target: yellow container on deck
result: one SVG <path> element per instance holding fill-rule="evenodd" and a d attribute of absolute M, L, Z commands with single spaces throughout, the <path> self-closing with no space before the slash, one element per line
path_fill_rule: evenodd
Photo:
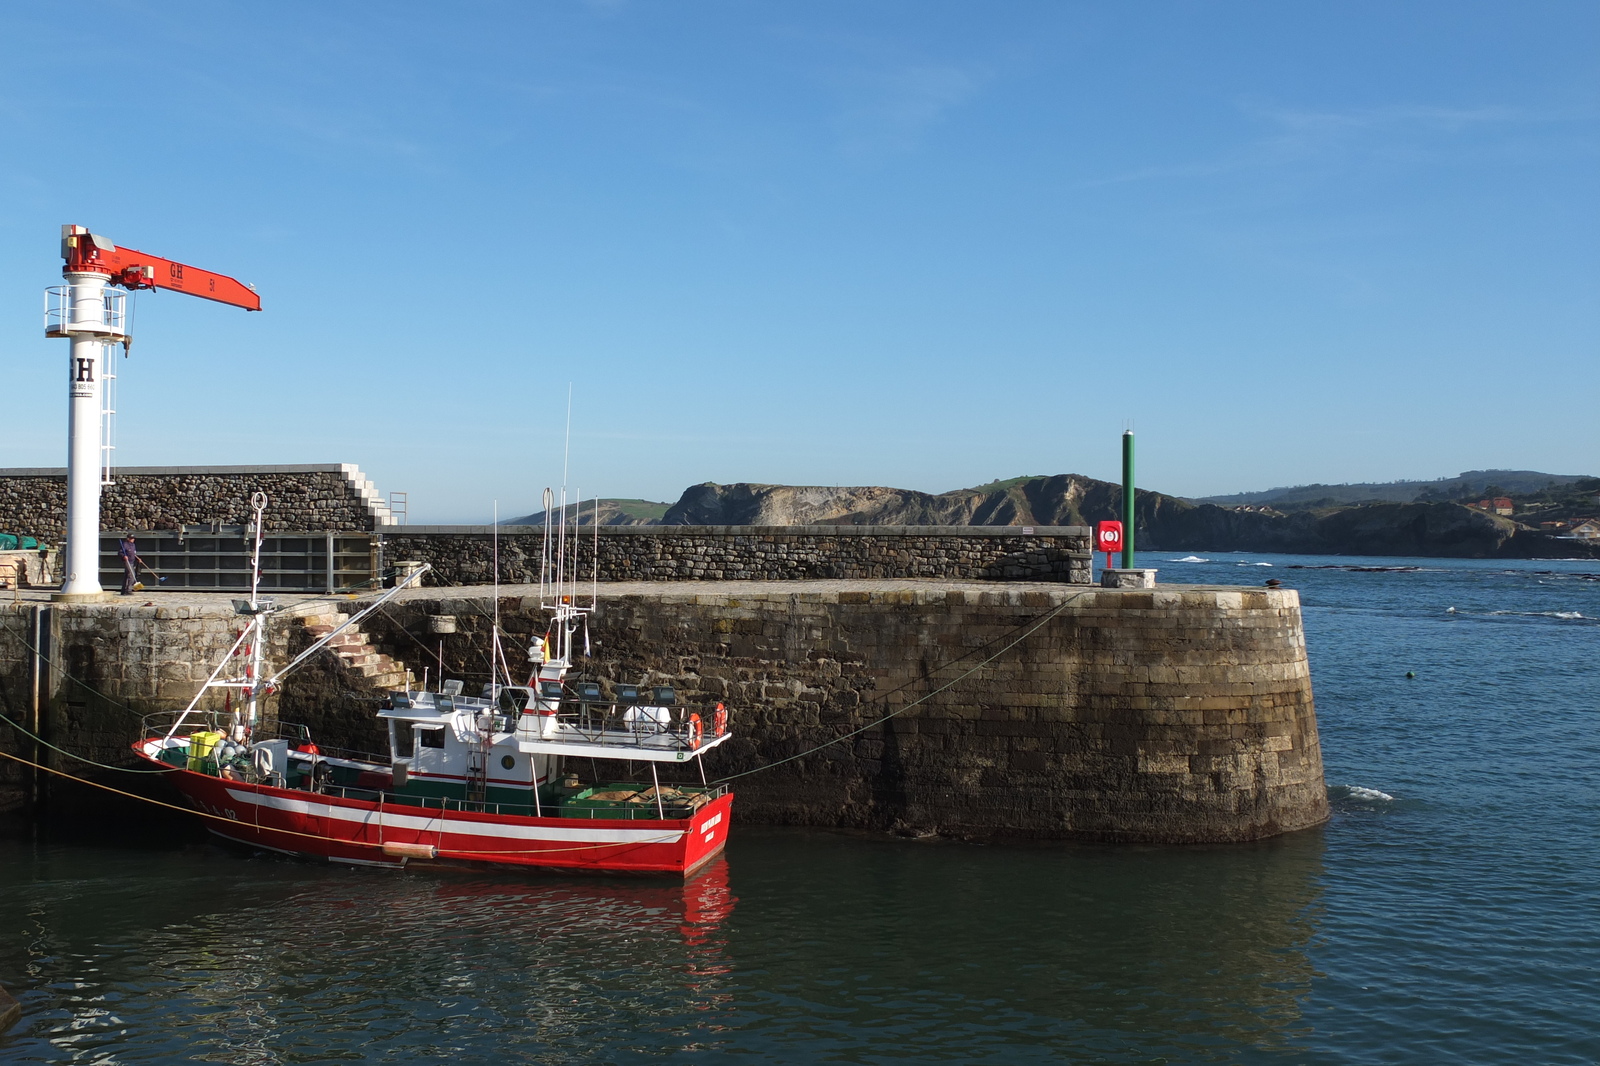
<path fill-rule="evenodd" d="M 191 734 L 189 740 L 190 744 L 189 753 L 188 769 L 199 772 L 204 772 L 203 761 L 209 757 L 216 746 L 225 736 L 224 732 L 216 731 L 201 731 Z"/>

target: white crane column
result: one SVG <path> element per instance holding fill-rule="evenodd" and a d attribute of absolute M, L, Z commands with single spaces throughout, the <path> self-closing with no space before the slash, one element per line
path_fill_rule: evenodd
<path fill-rule="evenodd" d="M 108 319 L 106 293 L 110 277 L 98 272 L 71 272 L 64 275 L 70 289 L 69 319 L 63 331 L 69 336 L 69 425 L 67 530 L 66 553 L 63 570 L 65 579 L 57 599 L 97 599 L 104 595 L 99 579 L 102 406 L 101 395 L 103 365 L 113 327 Z"/>

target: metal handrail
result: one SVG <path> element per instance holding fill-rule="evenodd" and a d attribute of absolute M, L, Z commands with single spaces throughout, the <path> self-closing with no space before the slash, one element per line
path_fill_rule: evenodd
<path fill-rule="evenodd" d="M 386 767 L 391 764 L 390 756 L 315 742 L 319 756 Z M 251 741 L 272 740 L 306 741 L 310 733 L 303 725 L 279 721 L 276 725 L 258 725 L 251 735 Z M 179 717 L 180 713 L 174 709 L 147 714 L 142 718 L 140 736 L 146 739 L 167 735 L 171 720 Z M 189 721 L 197 726 L 206 725 L 212 730 L 226 731 L 231 722 L 231 715 L 215 710 L 191 712 Z"/>
<path fill-rule="evenodd" d="M 542 808 L 534 805 L 477 801 L 444 797 L 415 796 L 351 786 L 326 785 L 319 790 L 319 794 L 373 802 L 381 795 L 386 803 L 451 812 L 537 817 Z M 543 816 L 595 820 L 662 820 L 655 807 L 646 805 L 639 808 L 593 808 L 580 815 L 567 812 Z M 707 804 L 727 793 L 729 787 L 724 784 L 705 786 L 684 784 L 672 786 L 694 795 L 705 795 Z M 687 806 L 689 818 L 697 807 L 680 804 L 669 804 L 668 811 L 674 811 Z"/>

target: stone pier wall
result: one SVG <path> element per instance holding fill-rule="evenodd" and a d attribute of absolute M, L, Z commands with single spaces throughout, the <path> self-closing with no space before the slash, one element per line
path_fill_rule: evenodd
<path fill-rule="evenodd" d="M 1118 590 L 939 582 L 825 581 L 604 585 L 590 628 L 593 674 L 608 690 L 613 683 L 673 684 L 685 704 L 725 701 L 738 737 L 707 760 L 711 774 L 738 774 L 796 755 L 860 728 L 938 688 L 998 651 L 995 661 L 937 696 L 853 738 L 737 781 L 739 817 L 748 822 L 851 827 L 985 839 L 1072 839 L 1191 842 L 1255 839 L 1318 824 L 1328 813 L 1298 598 L 1292 590 L 1189 588 Z M 447 675 L 482 683 L 491 603 L 482 596 L 425 589 L 366 628 L 417 668 L 442 654 Z M 518 640 L 508 649 L 514 668 L 525 669 L 520 646 L 544 624 L 536 602 L 508 595 L 500 604 L 501 625 Z M 426 614 L 453 615 L 458 633 L 433 637 Z M 1009 650 L 1000 651 L 1048 614 L 1053 617 Z"/>
<path fill-rule="evenodd" d="M 600 581 L 753 580 L 800 580 L 822 578 L 919 578 L 1090 583 L 1090 531 L 1085 527 L 1010 527 L 782 526 L 603 526 L 583 528 L 570 544 L 575 573 L 592 575 L 598 553 Z M 425 584 L 481 584 L 493 581 L 495 551 L 499 556 L 499 578 L 502 583 L 537 582 L 544 539 L 543 527 L 506 526 L 499 530 L 497 548 L 493 527 L 410 527 L 384 534 L 386 561 L 416 560 L 430 563 L 436 572 Z"/>
<path fill-rule="evenodd" d="M 742 822 L 843 827 L 979 839 L 1211 842 L 1256 839 L 1317 824 L 1328 815 L 1297 594 L 1290 590 L 1185 587 L 1115 590 L 1037 583 L 832 580 L 604 584 L 590 627 L 589 675 L 603 683 L 673 684 L 684 704 L 724 701 L 737 737 L 706 759 L 713 775 L 741 774 L 799 754 L 796 760 L 737 779 L 737 816 Z M 231 641 L 239 622 L 224 598 L 172 595 L 155 605 L 0 605 L 0 711 L 24 724 L 30 709 L 33 611 L 46 610 L 42 731 L 53 743 L 98 761 L 132 765 L 127 749 L 143 712 L 182 706 Z M 407 592 L 362 624 L 381 647 L 422 675 L 461 677 L 472 692 L 486 679 L 491 596 L 482 588 Z M 287 683 L 277 710 L 286 721 L 307 721 L 323 741 L 370 749 L 381 737 L 371 713 L 378 693 L 327 655 Z M 500 611 L 511 668 L 526 670 L 525 641 L 545 628 L 534 588 L 503 588 Z M 28 771 L 0 764 L 0 813 L 24 809 Z M 160 787 L 48 754 L 52 765 L 124 787 Z M 282 617 L 271 638 L 278 661 L 307 640 L 295 618 Z M 28 753 L 29 741 L 0 723 L 0 750 Z M 357 601 L 308 599 L 295 610 L 355 609 Z M 428 616 L 452 615 L 457 633 L 436 637 Z M 877 720 L 953 680 L 956 684 L 880 724 Z M 959 675 L 993 655 L 994 660 L 960 681 Z M 68 785 L 60 800 L 87 791 Z"/>
<path fill-rule="evenodd" d="M 0 714 L 59 748 L 94 761 L 85 763 L 41 746 L 5 722 L 0 722 L 0 749 L 78 776 L 175 802 L 176 796 L 149 779 L 94 765 L 135 767 L 128 745 L 138 736 L 142 715 L 184 708 L 244 627 L 227 596 L 163 595 L 156 603 L 58 604 L 45 601 L 0 604 Z M 334 664 L 318 662 L 283 699 L 335 733 L 359 724 L 345 695 L 360 683 Z M 34 788 L 34 772 L 10 760 L 0 759 L 0 824 L 13 823 L 24 812 Z M 43 775 L 41 791 L 53 813 L 94 811 L 121 802 L 110 796 Z M 269 631 L 269 658 L 280 663 L 309 642 L 292 609 L 276 617 Z M 221 708 L 220 693 L 201 706 Z"/>

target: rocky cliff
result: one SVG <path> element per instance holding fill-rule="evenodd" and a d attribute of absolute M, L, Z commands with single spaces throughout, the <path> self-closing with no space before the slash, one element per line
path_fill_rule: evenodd
<path fill-rule="evenodd" d="M 1600 548 L 1523 529 L 1510 520 L 1452 503 L 1385 503 L 1287 515 L 1235 510 L 1141 490 L 1136 495 L 1137 546 L 1149 550 L 1260 551 L 1323 554 L 1549 558 L 1600 555 Z M 707 483 L 689 488 L 660 520 L 667 525 L 1087 525 L 1121 517 L 1121 486 L 1076 474 L 1014 479 L 938 494 L 882 487 L 837 487 Z"/>
<path fill-rule="evenodd" d="M 1116 516 L 1121 504 L 1121 486 L 1075 474 L 1012 479 L 938 494 L 883 487 L 838 487 L 708 483 L 690 487 L 662 518 L 662 524 L 703 525 L 1018 525 L 1057 526 L 1080 525 Z M 1174 509 L 1193 508 L 1187 502 L 1157 493 L 1138 493 L 1142 524 Z"/>

